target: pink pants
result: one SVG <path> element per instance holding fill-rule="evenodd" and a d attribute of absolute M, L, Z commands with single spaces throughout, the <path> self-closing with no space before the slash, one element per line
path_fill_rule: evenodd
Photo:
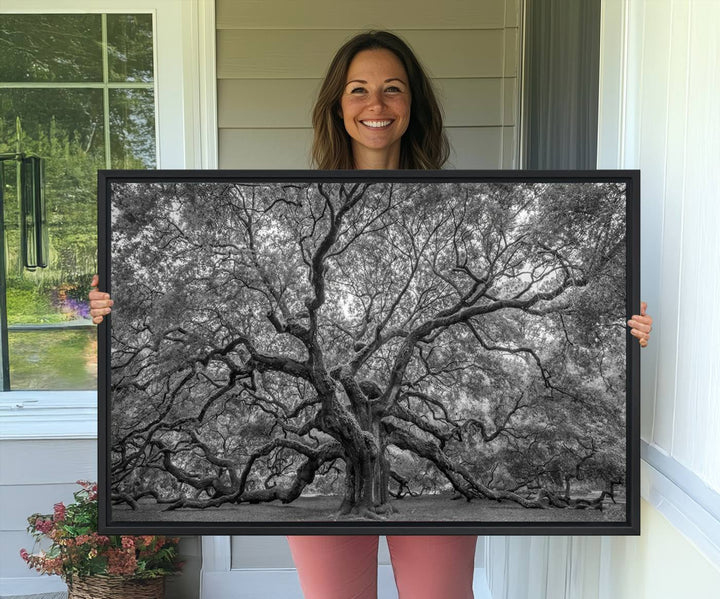
<path fill-rule="evenodd" d="M 399 599 L 473 599 L 472 585 L 474 568 L 474 558 L 477 536 L 388 536 L 387 538 Z M 289 536 L 288 541 L 299 576 L 305 599 L 377 599 L 377 568 L 378 536 Z"/>

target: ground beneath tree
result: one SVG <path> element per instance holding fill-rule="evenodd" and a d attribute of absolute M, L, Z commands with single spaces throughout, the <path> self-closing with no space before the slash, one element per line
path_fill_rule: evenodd
<path fill-rule="evenodd" d="M 498 502 L 484 499 L 468 502 L 463 499 L 454 500 L 448 495 L 434 495 L 393 500 L 389 503 L 397 511 L 385 515 L 384 520 L 388 522 L 431 522 L 460 521 L 476 523 L 491 522 L 625 522 L 625 503 L 605 502 L 602 511 L 552 508 L 546 509 L 528 509 L 511 502 Z M 283 504 L 277 501 L 260 504 L 225 505 L 206 509 L 182 509 L 164 512 L 167 506 L 150 501 L 141 501 L 139 510 L 133 511 L 126 505 L 112 506 L 112 517 L 114 521 L 224 522 L 240 523 L 249 522 L 315 522 L 368 520 L 364 518 L 338 517 L 337 512 L 342 499 L 334 496 L 299 497 L 290 504 Z"/>

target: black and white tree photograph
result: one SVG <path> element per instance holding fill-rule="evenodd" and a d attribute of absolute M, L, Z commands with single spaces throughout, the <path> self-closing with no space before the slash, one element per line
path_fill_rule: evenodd
<path fill-rule="evenodd" d="M 194 523 L 210 531 L 262 525 L 291 534 L 295 525 L 336 525 L 353 532 L 369 525 L 389 530 L 408 523 L 482 526 L 497 523 L 545 526 L 626 524 L 629 508 L 628 481 L 629 408 L 628 335 L 628 181 L 583 179 L 431 180 L 288 177 L 269 181 L 247 177 L 173 181 L 169 178 L 109 179 L 105 213 L 108 281 L 115 304 L 104 335 L 107 346 L 105 458 L 109 523 Z"/>

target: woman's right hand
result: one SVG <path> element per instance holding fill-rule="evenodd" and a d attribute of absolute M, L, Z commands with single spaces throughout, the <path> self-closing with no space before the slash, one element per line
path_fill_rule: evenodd
<path fill-rule="evenodd" d="M 92 288 L 88 296 L 90 304 L 90 313 L 93 323 L 100 324 L 103 320 L 104 316 L 110 313 L 113 302 L 108 293 L 98 291 L 97 288 L 99 282 L 99 278 L 97 274 L 95 274 L 91 282 L 91 286 Z"/>

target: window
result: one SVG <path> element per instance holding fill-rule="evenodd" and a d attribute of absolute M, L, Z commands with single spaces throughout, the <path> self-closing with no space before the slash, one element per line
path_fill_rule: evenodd
<path fill-rule="evenodd" d="M 197 168 L 217 168 L 217 139 L 214 2 L 199 0 L 102 0 L 78 4 L 77 0 L 24 0 L 16 3 L 3 2 L 0 11 L 0 27 L 10 15 L 24 14 L 37 19 L 43 15 L 87 15 L 97 19 L 99 14 L 151 15 L 154 59 L 154 84 L 145 89 L 154 88 L 156 167 L 170 169 Z M 94 388 L 83 391 L 36 390 L 16 390 L 0 394 L 0 439 L 95 438 L 97 396 Z M 33 363 L 34 375 L 44 367 L 39 360 Z M 9 88 L 0 86 L 0 103 Z M 7 60 L 2 52 L 0 61 Z M 93 220 L 92 231 L 97 228 Z"/>
<path fill-rule="evenodd" d="M 92 275 L 96 270 L 96 171 L 100 168 L 155 168 L 156 162 L 153 14 L 5 14 L 0 21 L 0 141 L 4 186 L 3 202 L 7 316 L 7 353 L 1 357 L 9 367 L 9 380 L 4 380 L 4 389 L 94 389 L 96 385 L 96 331 L 88 317 L 87 296 Z M 17 156 L 38 155 L 45 161 L 45 195 L 49 249 L 47 268 L 28 269 L 24 266 L 20 250 L 21 233 L 16 173 L 18 166 Z"/>

